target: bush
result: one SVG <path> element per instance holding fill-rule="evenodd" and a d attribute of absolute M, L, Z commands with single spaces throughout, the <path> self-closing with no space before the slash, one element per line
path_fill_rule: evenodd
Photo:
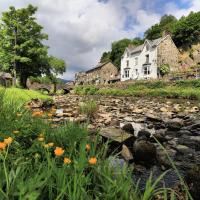
<path fill-rule="evenodd" d="M 86 114 L 89 119 L 93 118 L 98 108 L 97 104 L 94 100 L 90 100 L 86 102 L 85 102 L 80 105 L 80 112 L 84 114 Z"/>

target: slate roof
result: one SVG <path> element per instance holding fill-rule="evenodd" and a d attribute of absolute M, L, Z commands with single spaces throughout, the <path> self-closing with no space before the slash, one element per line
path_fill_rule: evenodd
<path fill-rule="evenodd" d="M 103 68 L 102 67 L 106 64 L 110 62 L 109 60 L 108 62 L 100 63 L 93 68 L 90 69 L 85 72 L 88 73 L 97 69 Z"/>
<path fill-rule="evenodd" d="M 162 37 L 154 40 L 145 40 L 145 42 L 141 45 L 134 47 L 133 46 L 127 47 L 127 50 L 132 54 L 139 52 L 141 52 L 143 48 L 146 41 L 152 46 L 150 47 L 155 47 L 164 39 Z"/>

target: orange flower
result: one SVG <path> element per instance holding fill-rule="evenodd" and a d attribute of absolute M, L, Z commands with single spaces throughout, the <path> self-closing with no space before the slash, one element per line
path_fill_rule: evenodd
<path fill-rule="evenodd" d="M 58 156 L 62 156 L 64 152 L 64 150 L 60 147 L 56 147 L 56 149 L 54 151 L 55 155 Z"/>
<path fill-rule="evenodd" d="M 65 157 L 63 161 L 65 165 L 66 164 L 70 164 L 71 163 L 71 159 L 70 159 L 66 157 Z"/>
<path fill-rule="evenodd" d="M 50 143 L 48 143 L 49 148 L 50 147 L 53 147 L 54 145 L 54 143 L 52 142 Z"/>
<path fill-rule="evenodd" d="M 91 147 L 90 148 L 90 144 L 86 144 L 86 150 L 89 151 L 90 151 Z"/>
<path fill-rule="evenodd" d="M 38 141 L 43 142 L 44 141 L 44 137 L 38 137 Z"/>
<path fill-rule="evenodd" d="M 43 111 L 36 111 L 32 113 L 32 116 L 35 117 L 39 117 L 43 116 Z"/>
<path fill-rule="evenodd" d="M 4 139 L 4 143 L 7 145 L 9 145 L 13 142 L 13 138 L 9 137 L 6 139 Z"/>
<path fill-rule="evenodd" d="M 91 157 L 88 162 L 90 163 L 88 164 L 95 165 L 97 162 L 97 158 L 95 157 Z"/>
<path fill-rule="evenodd" d="M 4 150 L 6 148 L 6 144 L 4 142 L 0 142 L 0 150 Z"/>
<path fill-rule="evenodd" d="M 17 130 L 13 131 L 13 134 L 18 134 L 19 132 L 20 131 Z"/>
<path fill-rule="evenodd" d="M 48 117 L 52 117 L 54 115 L 52 113 L 48 113 Z"/>

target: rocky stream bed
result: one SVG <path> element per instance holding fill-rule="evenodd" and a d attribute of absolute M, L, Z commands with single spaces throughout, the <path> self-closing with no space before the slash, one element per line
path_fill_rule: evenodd
<path fill-rule="evenodd" d="M 144 183 L 152 171 L 156 178 L 165 171 L 171 169 L 167 174 L 163 181 L 166 187 L 177 187 L 180 182 L 176 172 L 173 169 L 172 165 L 175 164 L 180 173 L 185 179 L 194 198 L 195 199 L 200 199 L 200 102 L 176 99 L 177 100 L 161 99 L 149 99 L 125 97 L 80 96 L 69 94 L 70 95 L 54 96 L 54 103 L 57 109 L 55 114 L 51 120 L 57 124 L 67 121 L 73 121 L 79 123 L 88 123 L 89 121 L 86 115 L 80 113 L 80 104 L 89 100 L 93 99 L 97 102 L 98 108 L 94 116 L 88 125 L 91 134 L 100 134 L 105 142 L 109 140 L 109 152 L 111 155 L 114 151 L 119 153 L 116 163 L 123 165 L 126 163 L 133 167 L 135 181 L 140 180 L 140 188 L 144 190 Z M 168 158 L 168 156 L 173 160 L 173 164 Z M 38 109 L 37 106 L 33 109 Z"/>

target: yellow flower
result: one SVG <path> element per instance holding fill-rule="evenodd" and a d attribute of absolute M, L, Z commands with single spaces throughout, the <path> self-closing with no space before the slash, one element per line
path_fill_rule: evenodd
<path fill-rule="evenodd" d="M 49 145 L 47 144 L 42 145 L 46 148 L 49 148 Z"/>
<path fill-rule="evenodd" d="M 92 157 L 88 160 L 89 164 L 94 165 L 97 163 L 97 158 L 96 157 Z"/>
<path fill-rule="evenodd" d="M 9 137 L 6 139 L 4 139 L 4 143 L 7 145 L 9 145 L 13 142 L 13 138 Z"/>
<path fill-rule="evenodd" d="M 65 157 L 63 161 L 65 165 L 66 164 L 70 164 L 71 163 L 71 159 L 70 159 L 66 157 Z"/>
<path fill-rule="evenodd" d="M 90 148 L 90 144 L 86 144 L 86 150 L 89 151 L 90 151 L 91 147 Z"/>
<path fill-rule="evenodd" d="M 38 141 L 43 142 L 44 141 L 44 137 L 38 137 Z"/>
<path fill-rule="evenodd" d="M 43 136 L 44 138 L 44 134 L 42 133 L 37 136 L 42 138 Z"/>
<path fill-rule="evenodd" d="M 13 134 L 18 134 L 19 132 L 20 131 L 17 130 L 13 131 Z"/>
<path fill-rule="evenodd" d="M 16 117 L 21 117 L 23 115 L 20 113 L 15 114 L 18 116 Z"/>
<path fill-rule="evenodd" d="M 48 143 L 49 148 L 50 147 L 53 147 L 54 145 L 54 143 L 52 142 L 50 143 Z"/>
<path fill-rule="evenodd" d="M 54 149 L 54 154 L 57 156 L 62 156 L 64 154 L 64 150 L 60 147 L 56 147 L 55 151 Z"/>
<path fill-rule="evenodd" d="M 0 142 L 0 150 L 4 150 L 6 148 L 6 144 L 4 142 Z"/>

